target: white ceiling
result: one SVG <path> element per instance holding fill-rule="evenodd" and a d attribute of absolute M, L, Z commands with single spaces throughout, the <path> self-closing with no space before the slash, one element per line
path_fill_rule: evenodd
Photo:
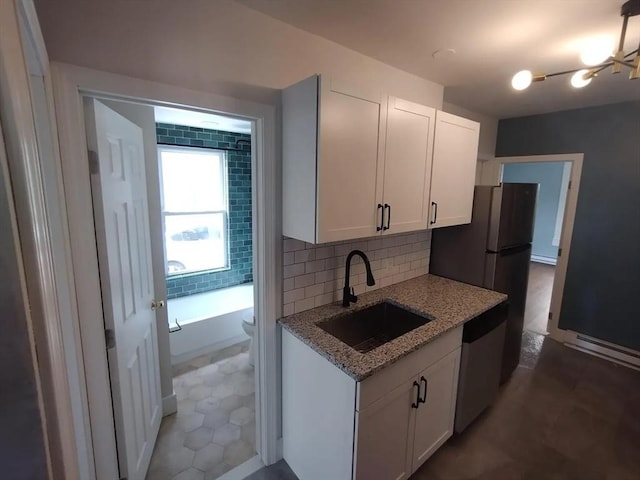
<path fill-rule="evenodd" d="M 251 122 L 230 117 L 181 109 L 162 107 L 154 107 L 155 118 L 156 122 L 162 123 L 203 128 L 213 130 L 217 130 L 240 133 L 251 134 Z"/>
<path fill-rule="evenodd" d="M 510 85 L 511 75 L 522 69 L 548 73 L 580 67 L 579 55 L 583 44 L 595 36 L 607 36 L 616 45 L 621 27 L 620 7 L 624 1 L 609 0 L 236 0 L 242 4 L 302 29 L 321 36 L 383 62 L 445 86 L 445 101 L 485 114 L 503 118 L 640 99 L 640 80 L 628 81 L 628 70 L 616 76 L 604 71 L 586 87 L 578 90 L 569 86 L 569 76 L 550 78 L 523 91 L 514 91 Z M 630 18 L 625 52 L 637 48 L 640 37 L 640 16 Z M 455 48 L 455 56 L 438 59 L 432 57 L 434 50 Z"/>

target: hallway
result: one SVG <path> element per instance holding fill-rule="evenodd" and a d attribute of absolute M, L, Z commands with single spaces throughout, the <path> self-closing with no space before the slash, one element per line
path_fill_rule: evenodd
<path fill-rule="evenodd" d="M 529 279 L 527 293 L 527 299 L 525 308 L 524 329 L 536 333 L 547 335 L 547 328 L 548 316 L 556 266 L 534 262 L 530 262 L 530 266 Z"/>

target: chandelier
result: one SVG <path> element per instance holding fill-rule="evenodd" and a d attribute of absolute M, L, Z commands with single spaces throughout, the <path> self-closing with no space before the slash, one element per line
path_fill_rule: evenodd
<path fill-rule="evenodd" d="M 617 50 L 611 55 L 611 50 L 598 52 L 597 48 L 585 52 L 582 56 L 582 60 L 589 68 L 584 67 L 552 73 L 533 73 L 528 70 L 523 70 L 513 75 L 511 83 L 513 88 L 517 90 L 523 90 L 529 87 L 531 83 L 543 81 L 550 77 L 572 74 L 571 85 L 575 88 L 581 88 L 587 85 L 601 72 L 611 67 L 611 73 L 618 74 L 625 68 L 630 68 L 629 79 L 640 79 L 640 43 L 637 49 L 625 54 L 624 49 L 625 39 L 629 18 L 640 14 L 640 0 L 629 0 L 621 6 L 621 14 L 623 21 Z"/>

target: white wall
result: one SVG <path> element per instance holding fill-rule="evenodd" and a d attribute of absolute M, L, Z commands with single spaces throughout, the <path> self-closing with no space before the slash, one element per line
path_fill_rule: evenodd
<path fill-rule="evenodd" d="M 120 0 L 93 2 L 78 0 L 37 0 L 36 4 L 50 59 L 126 75 L 264 103 L 278 104 L 279 90 L 315 73 L 329 74 L 352 84 L 378 88 L 403 98 L 438 108 L 442 106 L 443 86 L 397 69 L 315 35 L 308 33 L 229 0 L 191 0 L 187 2 L 171 0 L 140 1 Z"/>

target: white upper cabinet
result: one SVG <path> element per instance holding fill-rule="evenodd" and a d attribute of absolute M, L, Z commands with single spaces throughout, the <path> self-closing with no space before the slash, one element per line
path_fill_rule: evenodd
<path fill-rule="evenodd" d="M 392 234 L 426 229 L 428 218 L 432 152 L 436 111 L 432 108 L 399 99 L 395 97 L 389 97 L 388 104 L 383 193 L 384 220 L 383 233 Z"/>
<path fill-rule="evenodd" d="M 476 122 L 441 111 L 436 112 L 436 121 L 431 180 L 431 191 L 429 228 L 436 228 L 469 223 L 471 219 L 479 136 L 480 124 Z"/>
<path fill-rule="evenodd" d="M 283 235 L 313 243 L 321 243 L 372 236 L 380 222 L 376 206 L 382 202 L 382 175 L 384 148 L 384 133 L 386 124 L 386 99 L 381 94 L 351 88 L 338 82 L 316 75 L 283 90 Z"/>
<path fill-rule="evenodd" d="M 377 92 L 354 88 L 323 76 L 315 75 L 284 90 L 282 95 L 283 117 L 283 235 L 315 244 L 406 232 L 470 222 L 478 142 L 479 124 L 431 108 Z"/>
<path fill-rule="evenodd" d="M 384 152 L 383 136 L 386 107 L 382 95 L 350 88 L 335 81 L 320 77 L 320 103 L 318 139 L 317 224 L 316 242 L 321 243 L 371 236 L 375 234 L 377 222 L 376 205 L 381 202 L 381 170 Z"/>

